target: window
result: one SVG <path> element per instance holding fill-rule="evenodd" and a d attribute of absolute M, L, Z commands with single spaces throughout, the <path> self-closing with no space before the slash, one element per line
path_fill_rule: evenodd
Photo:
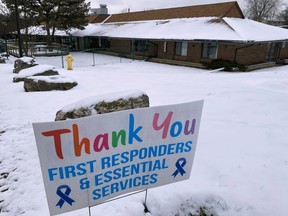
<path fill-rule="evenodd" d="M 176 42 L 175 45 L 175 55 L 180 56 L 187 56 L 187 51 L 188 43 L 186 42 Z"/>
<path fill-rule="evenodd" d="M 110 40 L 107 38 L 101 38 L 101 41 L 99 38 L 99 47 L 104 48 L 110 48 Z"/>
<path fill-rule="evenodd" d="M 135 51 L 139 52 L 148 51 L 148 41 L 146 40 L 135 40 L 134 43 L 134 47 Z"/>
<path fill-rule="evenodd" d="M 214 42 L 212 43 L 203 43 L 202 46 L 202 56 L 203 58 L 216 59 L 217 57 L 218 48 L 218 44 Z"/>

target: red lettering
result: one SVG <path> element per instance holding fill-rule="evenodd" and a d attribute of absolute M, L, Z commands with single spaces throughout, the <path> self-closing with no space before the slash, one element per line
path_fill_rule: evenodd
<path fill-rule="evenodd" d="M 45 136 L 53 136 L 54 138 L 54 145 L 56 152 L 57 156 L 61 159 L 65 158 L 63 156 L 62 147 L 61 138 L 61 134 L 69 133 L 72 132 L 68 129 L 58 129 L 60 130 L 56 130 L 44 132 L 41 133 Z"/>

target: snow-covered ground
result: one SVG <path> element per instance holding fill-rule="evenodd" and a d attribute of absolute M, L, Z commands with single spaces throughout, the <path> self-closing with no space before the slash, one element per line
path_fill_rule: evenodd
<path fill-rule="evenodd" d="M 147 204 L 150 211 L 146 216 L 182 216 L 195 213 L 200 207 L 216 211 L 218 215 L 237 216 L 287 216 L 288 188 L 288 66 L 277 67 L 246 73 L 211 72 L 204 70 L 144 62 L 99 55 L 95 55 L 95 63 L 92 54 L 72 53 L 74 60 L 74 71 L 67 71 L 65 59 L 63 70 L 61 57 L 39 57 L 35 59 L 39 64 L 54 65 L 61 75 L 68 76 L 78 81 L 78 86 L 68 91 L 34 92 L 25 93 L 22 82 L 13 84 L 13 63 L 15 59 L 11 58 L 6 64 L 0 64 L 0 212 L 2 216 L 29 215 L 49 215 L 41 173 L 37 150 L 32 127 L 33 122 L 53 121 L 57 111 L 66 105 L 87 97 L 133 89 L 138 89 L 147 93 L 150 98 L 150 106 L 173 104 L 205 99 L 195 159 L 190 180 L 149 190 Z M 91 208 L 91 215 L 120 216 L 145 216 L 143 203 L 146 194 L 140 193 L 128 197 Z M 88 208 L 62 215 L 88 215 Z"/>

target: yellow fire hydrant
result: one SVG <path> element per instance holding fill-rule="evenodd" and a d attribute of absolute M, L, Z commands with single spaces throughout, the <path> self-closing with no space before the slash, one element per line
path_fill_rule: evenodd
<path fill-rule="evenodd" d="M 69 54 L 69 56 L 68 54 L 66 58 L 67 64 L 67 70 L 73 70 L 72 65 L 72 63 L 73 59 L 71 54 Z"/>

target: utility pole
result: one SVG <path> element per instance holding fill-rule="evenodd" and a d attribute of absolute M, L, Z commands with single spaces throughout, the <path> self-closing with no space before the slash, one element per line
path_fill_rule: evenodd
<path fill-rule="evenodd" d="M 23 57 L 22 46 L 21 33 L 20 28 L 19 15 L 18 4 L 18 0 L 14 0 L 15 4 L 16 21 L 16 23 L 18 36 L 18 40 L 19 52 L 19 56 L 20 58 Z"/>

